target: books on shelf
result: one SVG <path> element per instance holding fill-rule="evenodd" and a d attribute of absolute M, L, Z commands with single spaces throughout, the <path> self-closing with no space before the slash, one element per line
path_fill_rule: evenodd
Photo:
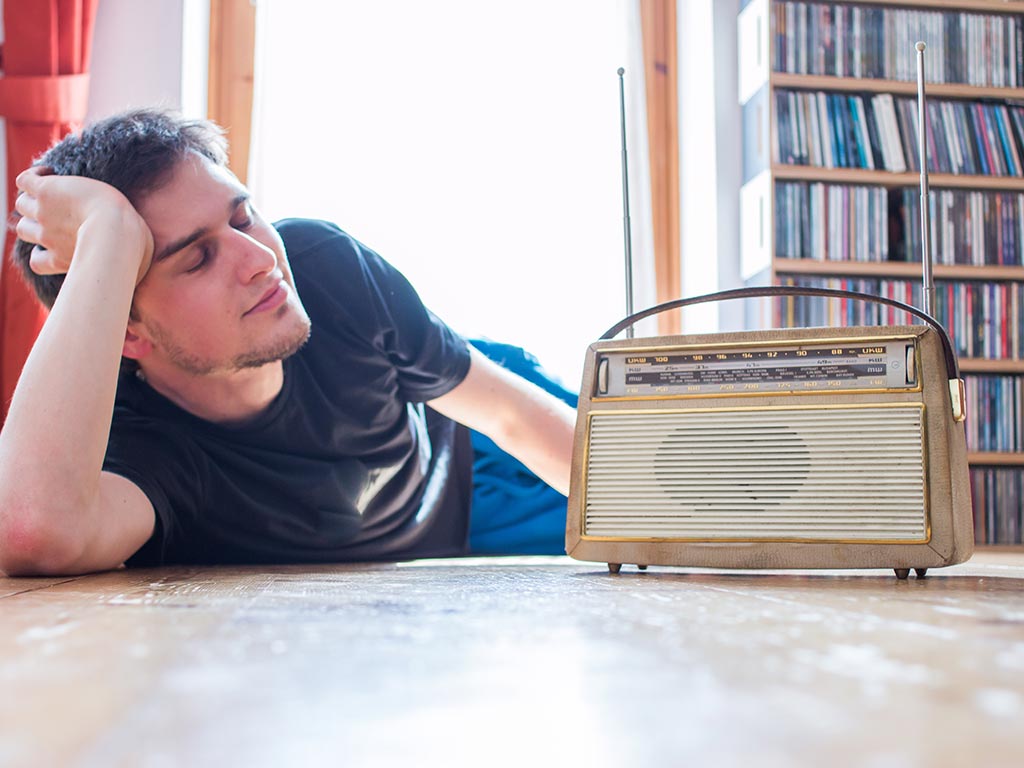
<path fill-rule="evenodd" d="M 975 527 L 975 541 L 980 544 L 1023 544 L 1022 531 L 1024 524 L 1022 508 L 1024 504 L 1024 473 L 1019 468 L 983 467 L 972 467 L 970 474 Z"/>
<path fill-rule="evenodd" d="M 775 92 L 773 159 L 774 163 L 832 168 L 877 169 L 898 172 L 919 171 L 918 108 L 915 98 L 882 94 L 833 93 L 779 88 Z M 1024 176 L 1024 106 L 973 100 L 929 99 L 927 103 L 928 114 L 929 172 L 958 175 Z"/>
<path fill-rule="evenodd" d="M 959 264 L 979 266 L 993 265 L 1024 266 L 1024 193 L 994 191 L 933 189 L 929 193 L 930 236 L 934 263 L 948 265 Z M 920 190 L 904 188 L 898 191 L 899 198 L 894 204 L 895 225 L 900 233 L 892 257 L 898 260 L 919 261 L 921 252 L 920 211 Z"/>
<path fill-rule="evenodd" d="M 1024 452 L 1024 380 L 1021 376 L 1003 375 L 971 375 L 965 381 L 970 417 L 965 423 L 968 450 L 974 452 Z"/>
<path fill-rule="evenodd" d="M 779 2 L 773 5 L 772 69 L 777 72 L 890 80 L 916 81 L 916 59 L 900 52 L 911 51 L 918 40 L 923 40 L 932 52 L 925 60 L 925 77 L 929 83 L 959 83 L 979 86 L 1018 87 L 1024 83 L 1024 30 L 1020 16 L 978 13 L 959 10 L 913 9 L 833 3 Z"/>
<path fill-rule="evenodd" d="M 890 189 L 879 185 L 857 185 L 799 181 L 778 181 L 775 186 L 775 254 L 777 258 L 870 262 L 901 261 L 921 262 L 920 193 L 917 188 Z M 934 263 L 943 265 L 1024 266 L 1024 192 L 931 188 L 929 195 L 930 240 Z"/>
<path fill-rule="evenodd" d="M 829 261 L 884 261 L 890 259 L 889 192 L 882 186 L 849 185 L 803 182 L 777 182 L 775 189 L 775 254 L 777 258 L 810 259 Z"/>
<path fill-rule="evenodd" d="M 937 280 L 936 285 L 936 300 L 932 315 L 947 329 L 958 357 L 1024 360 L 1024 284 L 1016 282 L 957 281 Z M 909 325 L 913 320 L 908 314 L 890 306 L 854 300 L 827 300 L 811 297 L 787 297 L 778 301 L 775 320 L 779 327 L 810 327 L 858 325 Z M 920 281 L 897 279 L 852 277 L 783 276 L 778 280 L 781 285 L 849 290 L 898 300 L 920 308 L 922 287 Z"/>

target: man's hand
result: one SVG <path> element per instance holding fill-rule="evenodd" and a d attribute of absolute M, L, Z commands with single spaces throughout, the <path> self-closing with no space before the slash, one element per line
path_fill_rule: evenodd
<path fill-rule="evenodd" d="M 44 167 L 33 167 L 21 173 L 15 181 L 19 192 L 14 208 L 21 217 L 17 222 L 16 231 L 19 238 L 34 245 L 29 265 L 37 275 L 68 273 L 81 235 L 93 226 L 112 228 L 121 233 L 125 244 L 137 243 L 142 252 L 135 285 L 142 280 L 150 265 L 153 251 L 153 239 L 149 228 L 127 198 L 111 185 L 85 177 L 53 175 Z"/>

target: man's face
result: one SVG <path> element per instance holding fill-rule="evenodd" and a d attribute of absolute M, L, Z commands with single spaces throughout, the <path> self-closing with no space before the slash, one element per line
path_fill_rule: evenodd
<path fill-rule="evenodd" d="M 139 359 L 143 367 L 161 365 L 192 375 L 224 374 L 273 362 L 294 353 L 308 339 L 310 322 L 295 289 L 284 246 L 276 231 L 251 207 L 246 190 L 229 171 L 194 153 L 177 165 L 168 183 L 144 196 L 136 206 L 154 236 L 154 256 L 150 269 L 135 291 L 134 319 L 128 329 L 152 344 L 152 351 Z"/>

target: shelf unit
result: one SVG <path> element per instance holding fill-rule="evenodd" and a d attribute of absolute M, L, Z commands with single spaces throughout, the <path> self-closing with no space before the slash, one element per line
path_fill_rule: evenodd
<path fill-rule="evenodd" d="M 887 189 L 888 194 L 920 186 L 918 171 L 895 172 L 877 169 L 786 164 L 773 154 L 778 145 L 776 106 L 777 91 L 859 95 L 867 100 L 878 93 L 917 99 L 917 82 L 911 81 L 773 71 L 777 6 L 810 6 L 859 7 L 877 13 L 882 9 L 929 12 L 979 14 L 1016 24 L 1012 19 L 1024 19 L 1024 0 L 872 0 L 796 2 L 789 0 L 744 0 L 739 17 L 739 88 L 743 114 L 743 186 L 741 190 L 741 274 L 748 285 L 778 284 L 785 279 L 872 278 L 921 282 L 921 263 L 888 260 L 890 254 L 880 254 L 876 261 L 829 260 L 785 258 L 777 255 L 776 208 L 786 203 L 775 191 L 779 182 L 801 182 Z M 1016 73 L 1018 87 L 929 82 L 926 87 L 929 102 L 936 100 L 1009 104 L 1024 103 L 1024 77 Z M 1020 194 L 1024 212 L 1024 175 L 991 176 L 931 172 L 928 179 L 932 194 L 942 189 Z M 934 264 L 934 279 L 968 283 L 1024 284 L 1024 266 Z M 1014 474 L 1020 489 L 1024 472 L 1024 451 L 986 451 L 969 445 L 972 473 L 985 470 Z M 1015 359 L 960 358 L 960 368 L 965 377 L 1008 377 L 1012 380 L 1024 379 L 1024 359 Z M 946 41 L 923 25 L 918 37 L 928 44 L 926 56 L 941 55 Z M 765 301 L 747 321 L 753 327 L 779 323 Z M 1016 26 L 1016 51 L 1024 49 L 1024 20 Z M 1018 519 L 1010 532 L 1019 546 L 1024 521 Z M 807 30 L 806 24 L 784 42 L 792 47 Z M 1024 403 L 1016 402 L 1018 420 L 1024 420 Z M 1014 502 L 1019 509 L 1024 500 L 1018 495 Z M 914 57 L 912 41 L 905 55 Z M 1024 165 L 1024 140 L 1019 147 Z M 1024 429 L 1024 424 L 1016 424 L 1017 433 Z M 823 112 L 815 118 L 824 121 Z"/>

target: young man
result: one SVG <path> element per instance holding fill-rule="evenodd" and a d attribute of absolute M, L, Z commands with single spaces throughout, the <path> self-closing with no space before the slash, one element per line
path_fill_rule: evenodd
<path fill-rule="evenodd" d="M 313 562 L 447 556 L 476 552 L 561 552 L 574 416 L 570 395 L 545 381 L 521 355 L 518 364 L 560 398 L 495 364 L 428 311 L 399 272 L 336 227 L 321 221 L 289 220 L 271 226 L 260 218 L 245 189 L 225 167 L 224 141 L 216 127 L 151 110 L 113 117 L 57 144 L 18 179 L 16 260 L 51 312 L 26 364 L 0 438 L 0 571 L 10 574 L 71 574 L 130 564 Z M 475 504 L 468 430 L 476 430 Z M 514 456 L 551 487 L 544 486 L 493 444 Z"/>

